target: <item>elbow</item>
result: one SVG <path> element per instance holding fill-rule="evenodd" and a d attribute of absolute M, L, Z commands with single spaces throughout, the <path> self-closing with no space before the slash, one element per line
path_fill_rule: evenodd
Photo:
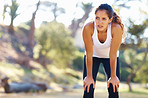
<path fill-rule="evenodd" d="M 116 60 L 117 56 L 117 54 L 110 54 L 109 56 L 110 60 Z"/>
<path fill-rule="evenodd" d="M 88 58 L 92 58 L 93 54 L 94 53 L 86 53 L 86 57 Z"/>

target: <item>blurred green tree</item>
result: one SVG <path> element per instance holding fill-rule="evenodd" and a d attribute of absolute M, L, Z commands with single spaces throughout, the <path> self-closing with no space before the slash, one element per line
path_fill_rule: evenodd
<path fill-rule="evenodd" d="M 138 76 L 134 79 L 134 80 L 138 82 L 144 83 L 148 83 L 148 75 L 147 77 L 148 73 L 148 68 L 147 64 L 148 66 L 148 61 L 146 61 L 146 62 L 143 67 L 142 67 L 136 75 Z"/>
<path fill-rule="evenodd" d="M 75 54 L 76 55 L 74 59 L 73 60 L 73 64 L 72 65 L 75 70 L 77 70 L 82 71 L 83 67 L 83 65 L 84 53 L 79 51 L 76 51 Z"/>
<path fill-rule="evenodd" d="M 126 45 L 121 45 L 120 49 L 123 53 L 124 57 L 124 59 L 121 59 L 122 63 L 123 61 L 125 65 L 130 69 L 130 73 L 128 77 L 127 78 L 127 83 L 129 87 L 129 91 L 132 91 L 132 88 L 130 83 L 133 78 L 136 74 L 144 65 L 146 61 L 148 50 L 148 41 L 147 43 L 146 38 L 144 38 L 143 34 L 145 30 L 148 26 L 148 18 L 146 21 L 141 24 L 137 25 L 133 23 L 130 19 L 129 22 L 130 20 L 130 25 L 128 29 L 128 33 L 129 35 L 127 36 Z"/>
<path fill-rule="evenodd" d="M 11 0 L 11 3 L 13 3 L 9 6 L 7 7 L 10 8 L 10 11 L 8 12 L 11 18 L 11 22 L 9 26 L 9 32 L 14 33 L 14 29 L 13 25 L 14 19 L 20 14 L 17 14 L 17 10 L 19 6 L 19 4 L 15 1 L 17 0 Z"/>
<path fill-rule="evenodd" d="M 74 59 L 75 53 L 76 48 L 73 43 L 73 38 L 71 37 L 70 36 L 71 33 L 70 30 L 66 29 L 66 28 L 63 23 L 58 23 L 55 21 L 51 21 L 53 22 L 47 23 L 42 24 L 40 28 L 38 29 L 36 34 L 36 38 L 38 42 L 34 49 L 35 54 L 34 57 L 40 60 L 39 61 L 39 62 L 44 65 L 52 63 L 56 64 L 59 67 L 68 67 L 66 66 L 72 67 L 72 60 Z"/>

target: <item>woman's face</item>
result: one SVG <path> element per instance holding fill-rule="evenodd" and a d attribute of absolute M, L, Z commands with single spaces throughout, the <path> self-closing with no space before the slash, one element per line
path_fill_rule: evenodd
<path fill-rule="evenodd" d="M 97 30 L 101 32 L 105 32 L 107 30 L 108 24 L 112 21 L 112 17 L 110 20 L 106 12 L 106 10 L 98 10 L 96 14 L 94 15 L 96 16 L 95 19 Z"/>

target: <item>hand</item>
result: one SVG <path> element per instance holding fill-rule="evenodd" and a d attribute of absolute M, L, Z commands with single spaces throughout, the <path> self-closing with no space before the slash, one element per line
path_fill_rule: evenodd
<path fill-rule="evenodd" d="M 93 84 L 93 88 L 95 88 L 95 84 L 93 78 L 91 77 L 86 76 L 83 81 L 84 81 L 83 88 L 84 86 L 84 91 L 86 91 L 86 87 L 87 87 L 87 91 L 89 94 L 89 89 L 91 84 Z"/>
<path fill-rule="evenodd" d="M 113 87 L 113 92 L 115 92 L 115 85 L 118 93 L 119 84 L 120 82 L 117 76 L 114 77 L 110 77 L 108 81 L 108 87 L 109 89 L 109 84 L 112 83 Z"/>

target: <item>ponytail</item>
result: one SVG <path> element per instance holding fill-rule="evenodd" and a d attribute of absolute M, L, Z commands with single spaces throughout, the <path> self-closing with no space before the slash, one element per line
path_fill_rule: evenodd
<path fill-rule="evenodd" d="M 116 13 L 115 11 L 113 14 L 113 18 L 112 22 L 115 23 L 119 24 L 121 26 L 122 30 L 124 29 L 124 25 L 122 24 L 121 19 Z"/>
<path fill-rule="evenodd" d="M 112 22 L 115 23 L 119 24 L 121 27 L 123 31 L 122 37 L 122 41 L 124 41 L 126 37 L 126 32 L 124 26 L 124 25 L 121 20 L 121 19 L 117 14 L 115 11 L 113 14 L 113 18 Z"/>

